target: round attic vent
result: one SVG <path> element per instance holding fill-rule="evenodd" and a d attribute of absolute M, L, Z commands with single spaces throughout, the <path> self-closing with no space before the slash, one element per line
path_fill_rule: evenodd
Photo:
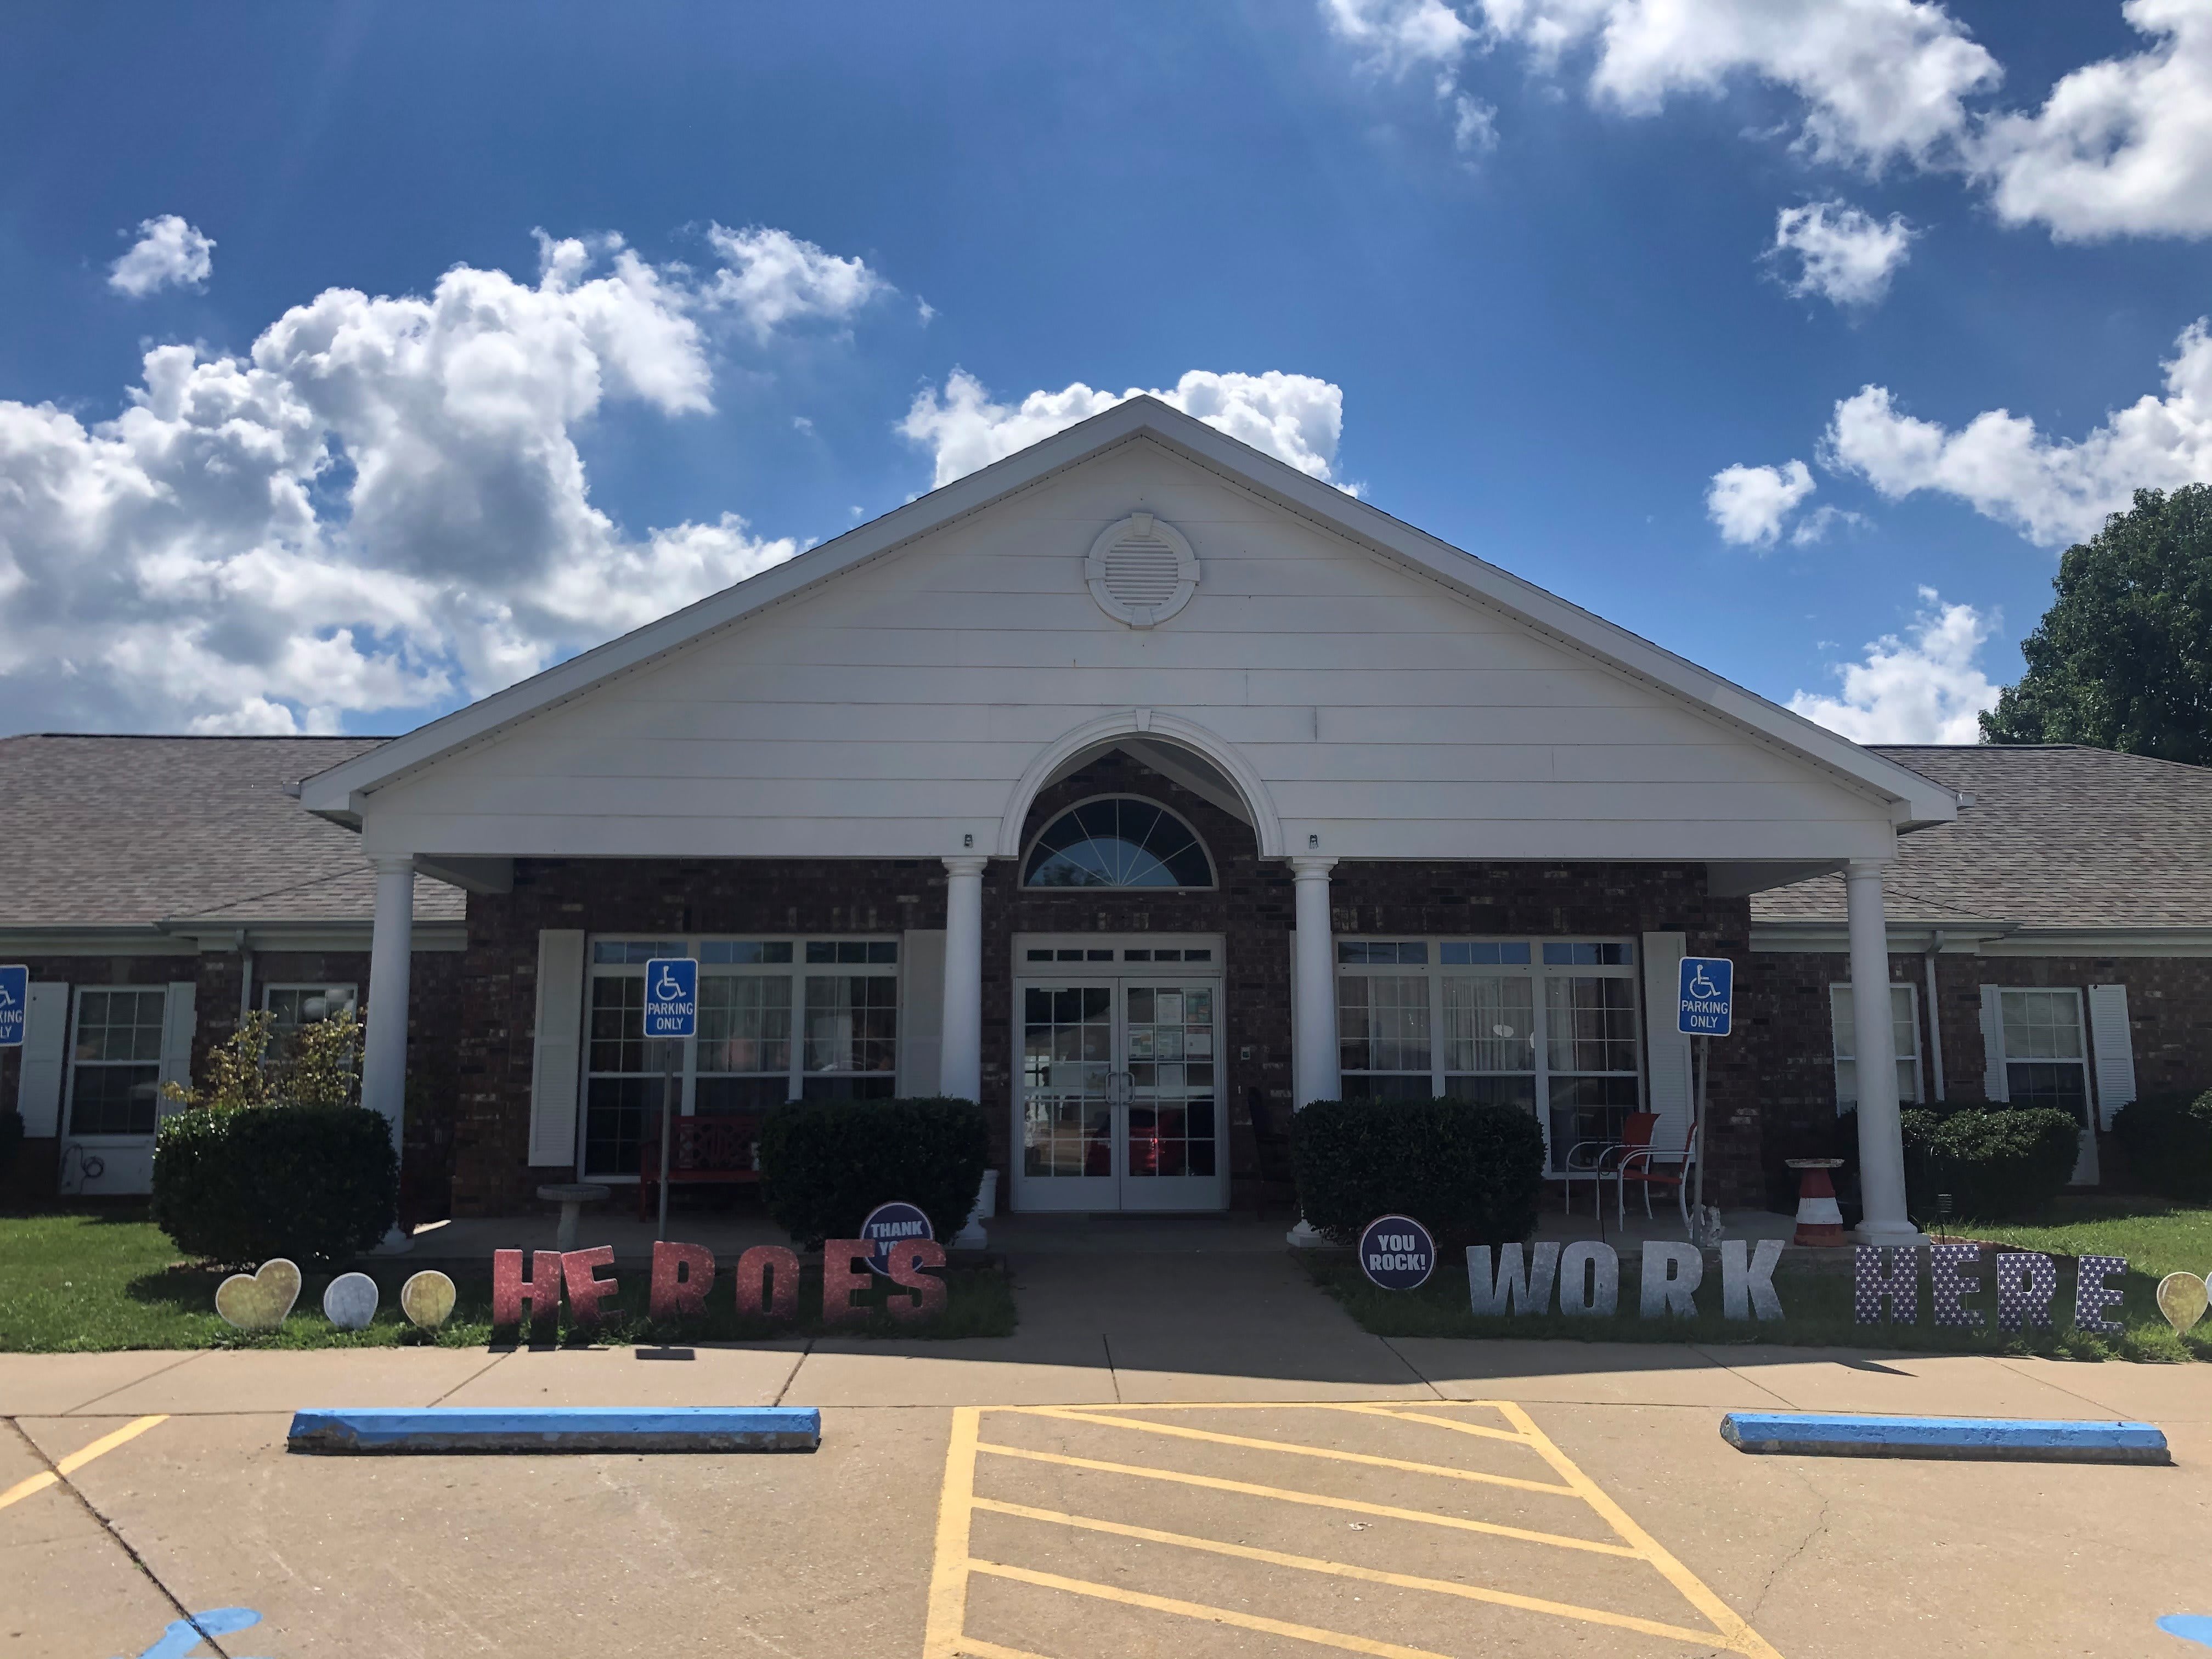
<path fill-rule="evenodd" d="M 1109 526 L 1094 542 L 1085 567 L 1088 583 L 1097 602 L 1109 615 L 1134 628 L 1148 628 L 1176 614 L 1190 600 L 1200 579 L 1200 563 L 1188 542 L 1178 531 L 1148 513 L 1138 513 Z"/>

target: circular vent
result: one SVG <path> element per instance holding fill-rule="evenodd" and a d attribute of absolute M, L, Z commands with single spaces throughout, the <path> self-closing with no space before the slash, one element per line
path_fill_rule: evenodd
<path fill-rule="evenodd" d="M 1185 537 L 1149 513 L 1139 513 L 1109 526 L 1094 542 L 1085 568 L 1095 599 L 1108 614 L 1133 627 L 1148 628 L 1174 615 L 1189 601 L 1200 580 L 1200 563 Z"/>

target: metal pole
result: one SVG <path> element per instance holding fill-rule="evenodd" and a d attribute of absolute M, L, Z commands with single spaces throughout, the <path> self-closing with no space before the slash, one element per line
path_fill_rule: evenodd
<path fill-rule="evenodd" d="M 659 1148 L 659 1212 L 656 1240 L 665 1240 L 669 1191 L 670 1148 L 676 1066 L 679 1043 L 677 1040 L 665 1040 L 663 1044 L 664 1072 Z"/>
<path fill-rule="evenodd" d="M 1703 1198 L 1705 1169 L 1705 1152 L 1707 1126 L 1706 1095 L 1710 1067 L 1710 1036 L 1700 1035 L 1698 1040 L 1698 1055 L 1694 1158 L 1695 1166 L 1692 1176 L 1692 1240 L 1696 1243 L 1703 1230 Z"/>

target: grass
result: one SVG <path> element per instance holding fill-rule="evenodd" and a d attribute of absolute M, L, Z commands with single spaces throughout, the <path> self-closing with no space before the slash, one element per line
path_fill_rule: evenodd
<path fill-rule="evenodd" d="M 1386 1292 L 1367 1281 L 1349 1252 L 1301 1252 L 1314 1278 L 1369 1332 L 1386 1337 L 1543 1338 L 1585 1340 L 1837 1346 L 2168 1362 L 2212 1358 L 2212 1319 L 2179 1337 L 2155 1306 L 2155 1286 L 2166 1273 L 2212 1269 L 2212 1212 L 2148 1200 L 2063 1199 L 2049 1211 L 2020 1224 L 1955 1224 L 1952 1237 L 1984 1240 L 2057 1255 L 2059 1285 L 2052 1306 L 2055 1328 L 2009 1334 L 1994 1328 L 1994 1292 L 1985 1269 L 1980 1291 L 1965 1302 L 1990 1322 L 1978 1329 L 1936 1327 L 1925 1279 L 1921 1279 L 1917 1323 L 1857 1323 L 1852 1314 L 1852 1278 L 1847 1265 L 1778 1271 L 1774 1283 L 1786 1317 L 1768 1323 L 1723 1319 L 1717 1271 L 1711 1269 L 1698 1293 L 1696 1318 L 1641 1318 L 1637 1312 L 1638 1265 L 1632 1252 L 1623 1256 L 1619 1314 L 1610 1318 L 1546 1316 L 1479 1316 L 1471 1312 L 1465 1264 L 1447 1262 L 1418 1291 Z M 2129 1274 L 2110 1282 L 2124 1291 L 2124 1301 L 2110 1313 L 2124 1328 L 2116 1335 L 2079 1331 L 2070 1322 L 2075 1286 L 2074 1254 L 2115 1254 L 2130 1259 Z"/>
<path fill-rule="evenodd" d="M 214 1291 L 227 1271 L 204 1264 L 178 1261 L 176 1247 L 134 1207 L 0 1217 L 0 1352 L 42 1352 L 224 1347 L 292 1349 L 414 1346 L 483 1347 L 515 1336 L 492 1328 L 489 1273 L 453 1273 L 459 1294 L 454 1316 L 435 1334 L 417 1331 L 398 1311 L 399 1288 L 417 1267 L 404 1260 L 367 1268 L 380 1286 L 380 1307 L 374 1324 L 358 1334 L 337 1331 L 320 1313 L 320 1296 L 332 1274 L 307 1273 L 295 1310 L 277 1332 L 253 1336 L 234 1330 L 214 1312 Z M 1011 1334 L 1017 1318 L 1010 1280 L 994 1268 L 957 1268 L 945 1273 L 949 1295 L 945 1311 L 927 1323 L 897 1324 L 865 1292 L 866 1319 L 832 1328 L 812 1317 L 794 1324 L 738 1318 L 729 1273 L 719 1273 L 703 1318 L 655 1323 L 646 1314 L 649 1275 L 641 1267 L 619 1270 L 620 1295 L 606 1304 L 609 1316 L 595 1333 L 571 1330 L 563 1321 L 560 1340 L 577 1345 L 653 1346 L 836 1334 L 934 1340 Z M 805 1312 L 820 1309 L 819 1271 L 803 1272 L 798 1306 Z"/>

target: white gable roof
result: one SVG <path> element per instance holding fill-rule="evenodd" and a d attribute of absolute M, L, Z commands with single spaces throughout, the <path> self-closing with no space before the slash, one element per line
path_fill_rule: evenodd
<path fill-rule="evenodd" d="M 1699 853 L 1683 838 L 1652 846 L 1646 856 L 1765 859 L 1880 856 L 1893 830 L 1954 818 L 1958 799 L 1949 791 L 1497 567 L 1466 554 L 1150 398 L 1127 402 L 769 570 L 306 781 L 301 799 L 313 811 L 368 826 L 380 848 L 464 856 L 559 851 L 641 854 L 790 850 L 784 844 L 656 842 L 641 807 L 625 836 L 587 848 L 568 835 L 536 836 L 522 820 L 556 810 L 524 791 L 476 811 L 463 797 L 477 765 L 448 766 L 457 757 L 514 742 L 570 706 L 617 696 L 623 682 L 665 671 L 687 673 L 720 648 L 757 657 L 765 637 L 749 627 L 868 586 L 865 573 L 989 524 L 993 510 L 1022 497 L 1034 504 L 1082 470 L 1112 474 L 1115 453 L 1139 453 L 1260 503 L 1309 541 L 1365 563 L 1370 580 L 1403 604 L 1426 603 L 1510 628 L 1517 648 L 1635 689 L 1649 702 L 1702 723 L 1716 741 L 1759 751 L 1791 782 L 1834 799 L 1798 817 L 1855 822 L 1840 837 L 1732 836 Z M 1268 779 L 1238 775 L 1241 757 L 1192 721 L 1173 673 L 1148 668 L 1158 696 L 1120 696 L 1129 680 L 1058 697 L 1073 713 L 1026 736 L 1029 764 L 980 767 L 973 785 L 989 799 L 916 813 L 941 823 L 988 820 L 974 849 L 1006 852 L 1000 811 L 1050 769 L 1049 755 L 1120 730 L 1185 736 L 1258 801 L 1265 852 L 1305 851 L 1309 823 L 1337 822 L 1340 813 L 1267 801 Z M 1347 856 L 1438 856 L 1421 837 L 1376 835 L 1324 848 Z M 1070 592 L 1082 591 L 1081 562 L 1097 525 L 1051 553 L 1068 559 Z M 874 842 L 831 846 L 801 836 L 789 845 L 879 855 L 892 849 Z M 1623 856 L 1622 845 L 1558 846 L 1551 856 Z M 752 682 L 725 674 L 725 707 L 744 702 Z M 1503 841 L 1455 855 L 1535 856 Z M 1203 624 L 1199 605 L 1147 638 Z M 961 850 L 958 841 L 898 847 L 908 856 Z M 928 669 L 915 665 L 914 702 L 926 704 Z M 374 834 L 386 807 L 407 829 Z M 1042 677 L 1024 702 L 1057 700 Z M 1089 618 L 1109 635 L 1126 632 L 1095 609 Z M 1370 730 L 1387 730 L 1389 710 L 1375 708 Z M 1761 818 L 1768 809 L 1747 805 L 1738 816 Z M 407 796 L 430 805 L 399 811 Z"/>

